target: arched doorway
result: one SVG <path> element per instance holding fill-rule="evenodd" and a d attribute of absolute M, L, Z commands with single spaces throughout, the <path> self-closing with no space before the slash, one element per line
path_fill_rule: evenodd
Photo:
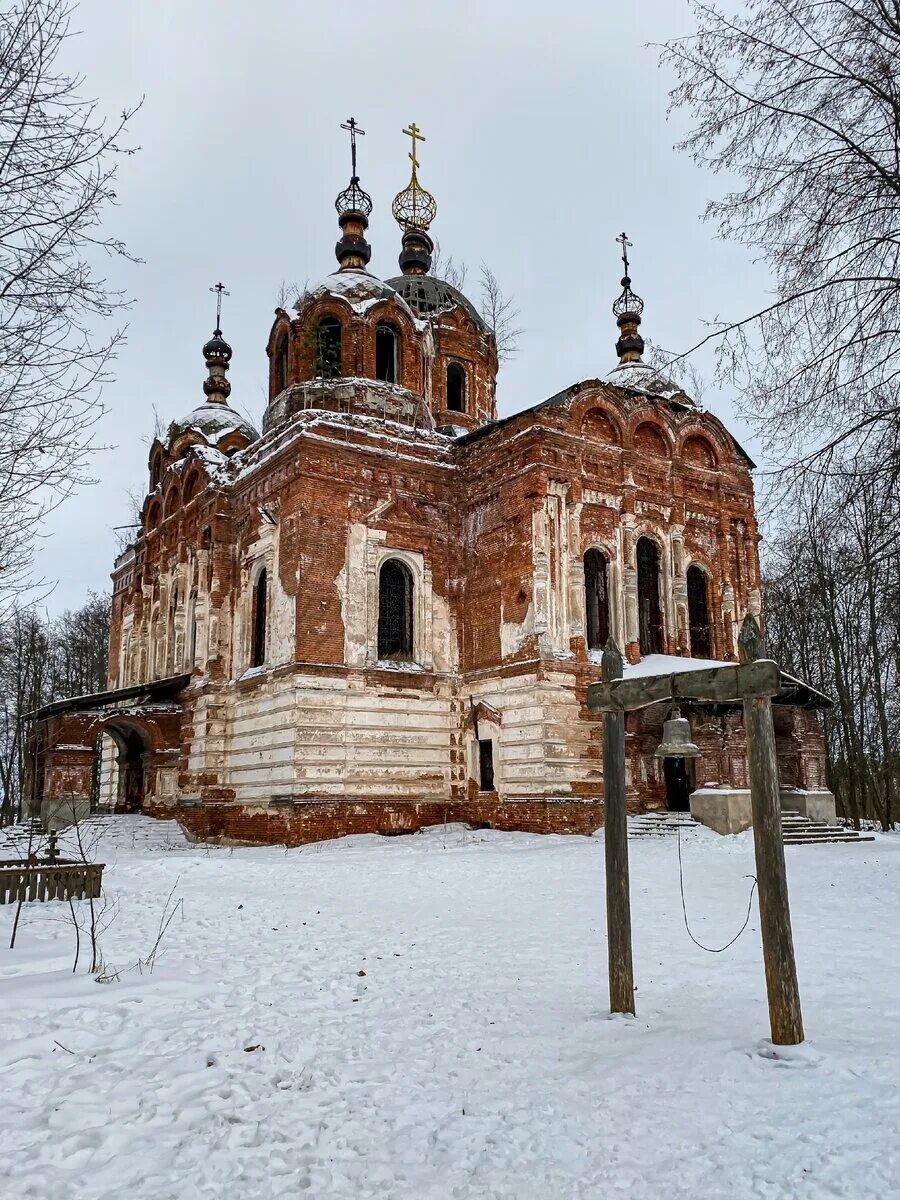
<path fill-rule="evenodd" d="M 98 749 L 101 753 L 108 737 L 114 745 L 115 753 L 110 762 L 107 755 L 102 755 L 100 769 L 100 797 L 108 797 L 117 813 L 135 813 L 141 811 L 146 795 L 146 758 L 151 749 L 150 740 L 146 733 L 136 726 L 126 722 L 117 722 L 105 725 Z"/>
<path fill-rule="evenodd" d="M 668 757 L 663 760 L 664 779 L 666 796 L 666 804 L 668 811 L 681 812 L 690 812 L 690 795 L 693 790 L 693 772 L 692 761 L 682 757 Z"/>

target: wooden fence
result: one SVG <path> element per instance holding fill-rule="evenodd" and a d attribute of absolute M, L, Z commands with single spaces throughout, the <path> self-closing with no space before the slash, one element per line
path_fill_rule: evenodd
<path fill-rule="evenodd" d="M 98 898 L 101 893 L 101 884 L 104 865 L 57 859 L 52 862 L 31 862 L 24 859 L 4 862 L 0 866 L 0 904 L 16 903 L 20 901 L 41 901 Z"/>

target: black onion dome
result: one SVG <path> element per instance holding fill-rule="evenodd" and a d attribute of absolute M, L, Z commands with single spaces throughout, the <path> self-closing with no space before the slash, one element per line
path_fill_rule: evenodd
<path fill-rule="evenodd" d="M 419 317 L 429 317 L 444 311 L 448 311 L 455 307 L 461 307 L 478 328 L 486 330 L 487 326 L 481 315 L 472 303 L 453 285 L 430 275 L 404 275 L 386 281 L 408 304 Z"/>
<path fill-rule="evenodd" d="M 371 215 L 373 204 L 371 196 L 360 186 L 359 177 L 355 175 L 351 178 L 349 186 L 339 193 L 335 202 L 335 208 L 340 216 L 353 212 L 362 214 L 366 219 Z"/>
<path fill-rule="evenodd" d="M 210 340 L 204 344 L 202 352 L 205 359 L 220 362 L 229 362 L 233 353 L 231 346 L 225 341 L 221 333 L 221 330 L 217 329 Z"/>

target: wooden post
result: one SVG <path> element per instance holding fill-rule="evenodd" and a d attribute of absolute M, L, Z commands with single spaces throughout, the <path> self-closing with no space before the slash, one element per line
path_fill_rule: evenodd
<path fill-rule="evenodd" d="M 762 941 L 772 1042 L 781 1045 L 794 1045 L 803 1041 L 804 1037 L 791 927 L 781 817 L 776 748 L 770 696 L 750 696 L 743 700 L 744 718 L 748 749 L 753 832 L 754 838 Z M 762 657 L 762 642 L 759 627 L 751 614 L 746 615 L 738 640 L 740 662 L 748 663 Z"/>
<path fill-rule="evenodd" d="M 603 778 L 604 784 L 606 892 L 610 1012 L 635 1014 L 634 999 L 625 782 L 625 718 L 623 712 L 605 712 L 603 716 Z M 602 654 L 601 678 L 608 683 L 623 676 L 623 658 L 614 640 L 610 637 Z"/>

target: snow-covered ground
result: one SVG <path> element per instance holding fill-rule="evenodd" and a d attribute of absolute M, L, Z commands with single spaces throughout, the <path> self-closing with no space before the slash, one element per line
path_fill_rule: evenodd
<path fill-rule="evenodd" d="M 800 983 L 811 1052 L 790 1066 L 766 1060 L 756 1050 L 768 1030 L 756 911 L 745 935 L 725 954 L 706 954 L 689 942 L 681 916 L 675 839 L 631 841 L 637 1020 L 606 1017 L 603 838 L 547 837 L 441 828 L 405 838 L 356 837 L 302 848 L 215 849 L 187 845 L 175 825 L 118 817 L 103 836 L 106 887 L 119 909 L 102 942 L 110 983 L 71 971 L 74 940 L 65 904 L 26 905 L 16 948 L 7 950 L 13 909 L 0 908 L 0 1009 L 5 1196 L 83 1200 L 249 1200 L 305 1195 L 320 1200 L 543 1200 L 624 1197 L 635 1200 L 886 1198 L 900 1192 L 900 837 L 881 837 L 869 844 L 793 847 L 787 853 Z M 683 835 L 686 896 L 693 929 L 702 941 L 721 945 L 743 922 L 753 866 L 750 834 L 728 839 L 701 830 Z M 153 971 L 133 965 L 150 954 L 169 895 L 182 900 Z"/>

